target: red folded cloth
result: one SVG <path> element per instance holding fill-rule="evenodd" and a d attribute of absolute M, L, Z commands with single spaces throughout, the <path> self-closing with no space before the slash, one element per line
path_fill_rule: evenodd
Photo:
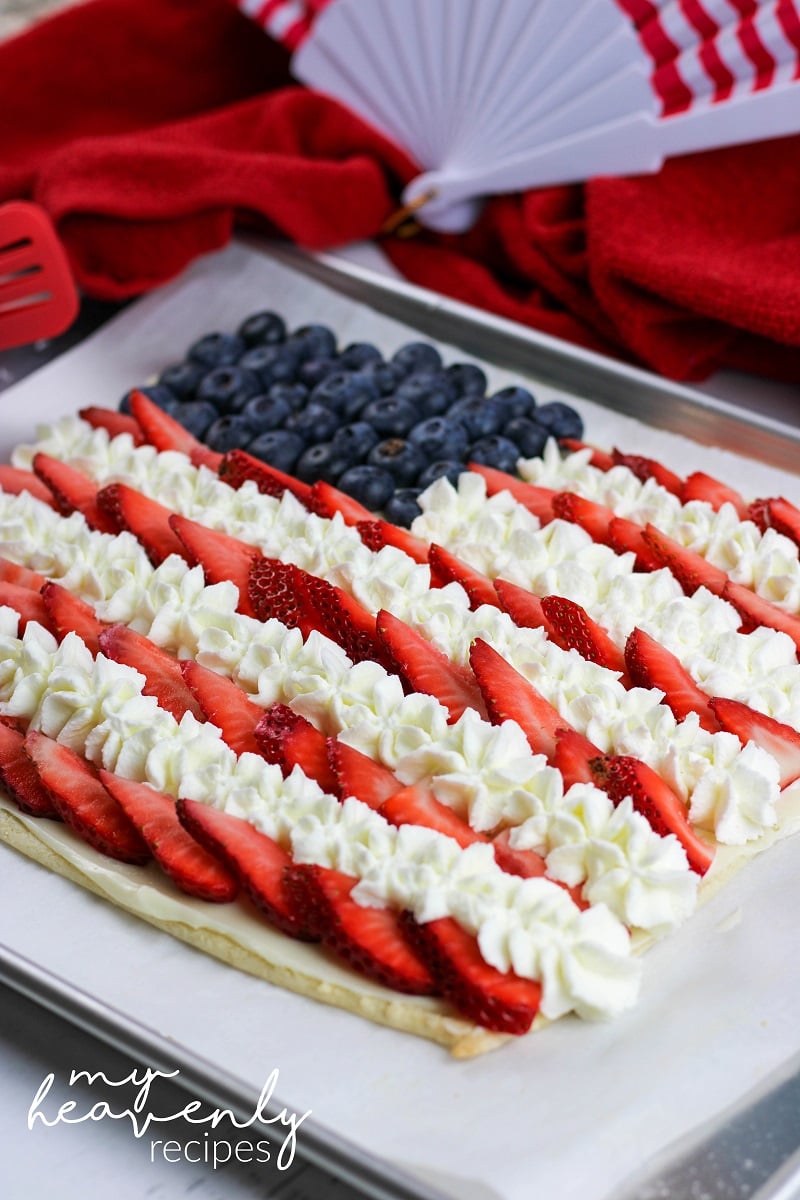
<path fill-rule="evenodd" d="M 378 235 L 414 168 L 399 150 L 334 102 L 290 84 L 287 55 L 224 0 L 92 0 L 70 8 L 0 47 L 0 112 L 14 116 L 0 123 L 0 200 L 30 196 L 48 208 L 66 245 L 79 283 L 93 295 L 118 298 L 137 294 L 172 277 L 199 254 L 223 246 L 237 223 L 320 249 Z M 592 181 L 585 186 L 550 188 L 491 200 L 473 231 L 459 237 L 385 238 L 383 247 L 402 272 L 415 282 L 579 344 L 638 361 L 677 379 L 700 379 L 722 365 L 800 381 L 800 137 L 673 160 L 657 176 Z"/>

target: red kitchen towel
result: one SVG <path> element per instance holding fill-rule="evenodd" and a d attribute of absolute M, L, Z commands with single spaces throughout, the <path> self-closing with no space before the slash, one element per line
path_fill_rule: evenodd
<path fill-rule="evenodd" d="M 135 295 L 173 276 L 197 255 L 225 244 L 237 223 L 320 248 L 377 235 L 414 168 L 397 149 L 335 103 L 290 84 L 287 54 L 224 0 L 92 0 L 65 11 L 0 47 L 0 112 L 14 118 L 0 121 L 0 199 L 30 196 L 48 208 L 67 247 L 77 278 L 87 292 L 108 297 Z M 469 235 L 385 239 L 386 251 L 408 279 L 580 344 L 634 359 L 677 379 L 698 379 L 727 364 L 800 382 L 800 137 L 673 160 L 656 177 L 605 180 L 493 199 Z"/>

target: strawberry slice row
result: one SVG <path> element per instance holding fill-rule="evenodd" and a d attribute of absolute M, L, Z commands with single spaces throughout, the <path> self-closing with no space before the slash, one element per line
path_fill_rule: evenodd
<path fill-rule="evenodd" d="M 589 779 L 608 793 L 616 805 L 628 795 L 637 811 L 643 814 L 657 833 L 675 835 L 684 847 L 691 869 L 703 875 L 713 862 L 714 849 L 696 833 L 688 819 L 684 804 L 660 776 L 643 762 L 630 756 L 604 754 L 570 725 L 527 679 L 506 662 L 490 645 L 478 639 L 471 649 L 471 662 L 492 719 L 498 722 L 511 718 L 522 728 L 534 752 L 543 753 L 551 763 L 561 769 L 566 783 Z"/>

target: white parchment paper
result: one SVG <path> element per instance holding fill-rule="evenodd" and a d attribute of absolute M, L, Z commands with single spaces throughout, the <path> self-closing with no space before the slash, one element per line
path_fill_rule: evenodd
<path fill-rule="evenodd" d="M 259 1088 L 275 1066 L 279 1069 L 281 1101 L 313 1116 L 335 1134 L 465 1200 L 529 1200 L 532 1196 L 573 1200 L 604 1200 L 638 1165 L 743 1095 L 800 1048 L 800 845 L 795 837 L 753 862 L 682 929 L 647 954 L 642 1000 L 635 1011 L 607 1025 L 567 1020 L 475 1061 L 453 1061 L 437 1047 L 276 989 L 205 957 L 0 846 L 0 939 L 12 948 Z M 274 307 L 294 325 L 320 320 L 333 325 L 342 340 L 373 340 L 387 352 L 419 334 L 321 287 L 251 248 L 237 246 L 197 264 L 181 281 L 137 303 L 84 344 L 0 396 L 0 458 L 33 435 L 36 423 L 92 403 L 115 406 L 123 392 L 182 357 L 189 343 L 211 328 L 232 329 L 251 310 Z M 639 424 L 587 402 L 580 403 L 590 440 L 656 456 L 683 474 L 698 468 L 718 474 L 751 495 L 782 493 L 800 499 L 798 478 Z M 490 371 L 494 388 L 513 381 L 509 372 Z M 532 382 L 542 400 L 557 394 Z M 445 349 L 448 362 L 465 357 Z"/>

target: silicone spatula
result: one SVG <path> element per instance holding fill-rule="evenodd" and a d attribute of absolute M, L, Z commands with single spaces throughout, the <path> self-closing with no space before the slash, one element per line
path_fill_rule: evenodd
<path fill-rule="evenodd" d="M 0 206 L 0 350 L 27 344 L 56 335 L 67 329 L 77 314 L 79 303 L 77 293 L 65 252 L 46 213 L 36 204 L 15 201 Z"/>

